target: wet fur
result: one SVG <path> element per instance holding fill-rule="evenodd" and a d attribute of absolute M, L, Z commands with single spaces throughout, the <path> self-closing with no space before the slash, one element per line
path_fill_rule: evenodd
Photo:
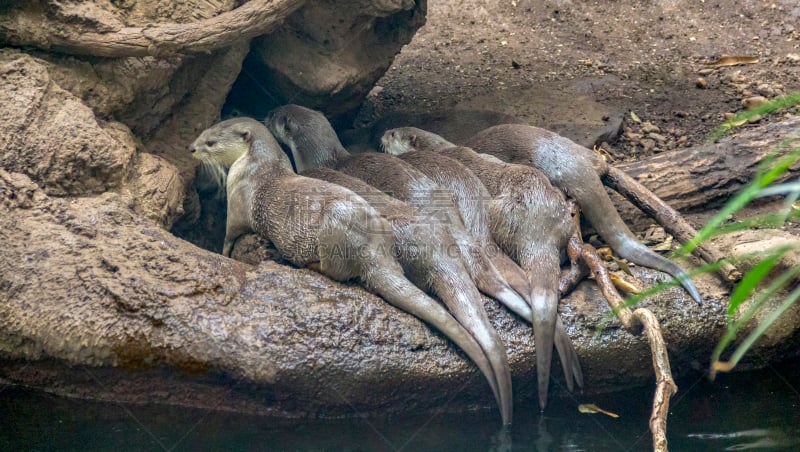
<path fill-rule="evenodd" d="M 481 303 L 480 295 L 457 253 L 457 246 L 445 227 L 428 224 L 424 215 L 415 208 L 382 192 L 364 181 L 329 168 L 320 168 L 303 172 L 303 175 L 333 183 L 348 188 L 369 202 L 391 225 L 394 236 L 395 254 L 405 273 L 412 282 L 438 296 L 451 311 L 463 313 L 469 318 L 478 318 L 481 314 L 475 310 Z M 469 331 L 478 329 L 480 335 L 497 335 L 492 331 L 486 331 L 482 324 L 465 325 Z M 499 405 L 502 401 L 494 377 L 493 389 Z M 490 352 L 502 356 L 506 351 L 494 349 Z M 499 337 L 494 344 L 500 344 Z M 486 377 L 493 376 L 491 372 Z"/>
<path fill-rule="evenodd" d="M 540 406 L 543 410 L 546 405 L 553 346 L 557 346 L 569 387 L 573 377 L 582 386 L 582 374 L 571 342 L 561 327 L 557 312 L 560 265 L 565 256 L 567 242 L 575 233 L 570 210 L 563 195 L 551 185 L 539 171 L 526 166 L 494 162 L 467 148 L 457 147 L 435 135 L 416 128 L 401 128 L 387 132 L 384 136 L 384 148 L 396 154 L 432 153 L 454 159 L 465 165 L 482 181 L 492 198 L 489 209 L 492 235 L 499 245 L 527 272 L 531 284 L 532 320 L 537 350 L 537 370 Z"/>
<path fill-rule="evenodd" d="M 577 201 L 584 215 L 601 236 L 617 254 L 637 264 L 666 272 L 677 278 L 695 301 L 700 302 L 702 298 L 686 272 L 677 265 L 641 244 L 632 233 L 619 215 L 605 189 L 600 178 L 608 172 L 607 164 L 601 157 L 590 150 L 552 132 L 527 125 L 508 124 L 489 128 L 479 133 L 469 140 L 466 145 L 478 152 L 494 155 L 504 161 L 532 166 L 542 171 L 552 184 Z"/>
<path fill-rule="evenodd" d="M 453 194 L 453 200 L 468 231 L 488 253 L 497 269 L 516 292 L 522 294 L 524 299 L 529 302 L 530 286 L 524 272 L 499 249 L 490 232 L 487 205 L 491 199 L 491 196 L 479 178 L 457 160 L 433 153 L 427 152 L 409 152 L 396 155 L 402 160 L 433 180 L 437 184 L 450 190 Z"/>
<path fill-rule="evenodd" d="M 336 169 L 350 176 L 356 177 L 378 189 L 417 208 L 427 217 L 422 220 L 434 223 L 448 231 L 461 251 L 461 256 L 471 277 L 482 291 L 499 296 L 509 295 L 514 292 L 503 280 L 478 244 L 466 233 L 458 211 L 453 204 L 452 194 L 397 158 L 388 155 L 371 153 L 351 155 L 343 148 L 331 126 L 321 113 L 294 105 L 288 105 L 272 110 L 265 121 L 277 139 L 290 149 L 298 166 L 308 169 L 308 164 Z M 511 382 L 510 371 L 504 346 L 488 319 L 480 298 L 469 300 L 464 298 L 462 303 L 448 306 L 459 321 L 474 333 L 492 363 L 502 400 L 501 410 L 509 419 L 511 415 Z"/>
<path fill-rule="evenodd" d="M 272 242 L 285 258 L 300 267 L 319 262 L 320 271 L 336 280 L 359 279 L 365 286 L 381 295 L 385 300 L 433 325 L 462 348 L 487 376 L 493 386 L 491 364 L 481 347 L 469 332 L 435 301 L 427 296 L 404 277 L 400 264 L 392 257 L 393 233 L 392 226 L 360 196 L 340 186 L 294 174 L 288 159 L 265 127 L 253 119 L 237 118 L 220 123 L 203 132 L 193 145 L 193 150 L 199 159 L 212 161 L 218 156 L 236 153 L 241 155 L 230 168 L 227 180 L 228 206 L 228 224 L 223 253 L 229 255 L 236 238 L 242 234 L 253 231 Z M 456 291 L 455 297 L 464 297 Z"/>

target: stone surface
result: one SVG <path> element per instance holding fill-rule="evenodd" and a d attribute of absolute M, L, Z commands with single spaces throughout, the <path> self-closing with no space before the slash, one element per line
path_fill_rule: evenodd
<path fill-rule="evenodd" d="M 105 130 L 114 125 L 102 124 L 96 120 L 93 112 L 72 95 L 52 81 L 45 66 L 29 56 L 22 54 L 5 54 L 0 61 L 0 102 L 4 107 L 0 116 L 0 165 L 10 170 L 27 173 L 50 194 L 61 195 L 93 194 L 102 192 L 119 186 L 133 158 L 135 148 L 128 143 L 120 142 L 117 132 Z"/>
<path fill-rule="evenodd" d="M 335 125 L 349 124 L 367 93 L 388 68 L 401 47 L 409 42 L 418 28 L 425 23 L 426 0 L 371 1 L 343 2 L 336 0 L 325 0 L 309 3 L 289 18 L 283 28 L 269 36 L 254 41 L 242 73 L 232 91 L 227 106 L 250 116 L 263 117 L 269 109 L 287 103 L 295 103 L 324 111 Z"/>
<path fill-rule="evenodd" d="M 494 405 L 492 395 L 476 368 L 448 343 L 422 323 L 354 286 L 338 284 L 316 273 L 267 262 L 252 267 L 197 248 L 177 238 L 135 212 L 128 196 L 113 193 L 81 198 L 51 198 L 26 176 L 0 170 L 0 289 L 3 296 L 0 305 L 0 377 L 6 382 L 30 385 L 63 394 L 120 401 L 168 403 L 287 416 L 333 416 L 349 413 L 355 405 L 361 413 L 385 413 L 429 410 L 458 393 L 459 397 L 448 405 L 453 409 Z M 561 313 L 585 370 L 588 393 L 650 382 L 652 371 L 645 338 L 623 331 L 615 320 L 598 335 L 596 328 L 610 312 L 594 285 L 586 282 L 562 303 Z M 676 375 L 704 363 L 725 324 L 724 305 L 718 301 L 723 291 L 701 278 L 697 284 L 710 301 L 698 306 L 676 287 L 646 302 L 661 321 Z M 491 319 L 507 346 L 517 397 L 531 397 L 535 392 L 533 367 L 534 350 L 530 328 L 489 299 L 485 303 Z M 753 350 L 768 360 L 797 349 L 796 322 L 778 344 Z M 660 273 L 634 268 L 636 278 L 644 288 L 666 278 Z M 85 366 L 111 384 L 101 385 L 86 377 Z"/>

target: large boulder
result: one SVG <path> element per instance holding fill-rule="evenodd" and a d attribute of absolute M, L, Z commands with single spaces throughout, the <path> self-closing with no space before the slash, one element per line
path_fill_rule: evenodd
<path fill-rule="evenodd" d="M 377 81 L 386 71 L 401 48 L 410 41 L 417 29 L 425 23 L 426 0 L 361 0 L 344 4 L 337 0 L 324 0 L 309 3 L 289 18 L 283 27 L 269 36 L 257 39 L 253 42 L 251 51 L 244 63 L 242 74 L 234 86 L 227 106 L 257 117 L 264 116 L 269 109 L 288 103 L 299 104 L 324 111 L 336 126 L 349 125 L 362 102 Z"/>
<path fill-rule="evenodd" d="M 351 413 L 354 406 L 361 414 L 428 410 L 457 395 L 448 406 L 452 410 L 493 405 L 492 394 L 478 370 L 450 343 L 416 319 L 355 286 L 339 284 L 308 270 L 300 270 L 268 261 L 253 266 L 206 251 L 173 236 L 159 224 L 141 215 L 128 195 L 109 192 L 93 197 L 63 198 L 50 196 L 26 175 L 0 171 L 0 290 L 3 296 L 0 306 L 0 377 L 3 381 L 38 387 L 61 394 L 119 401 L 167 403 L 287 416 L 336 416 Z M 587 391 L 596 392 L 652 381 L 652 370 L 646 338 L 624 330 L 615 319 L 599 333 L 596 327 L 609 318 L 610 311 L 593 282 L 585 282 L 561 304 L 561 313 L 586 373 Z M 706 365 L 711 349 L 725 328 L 724 291 L 708 276 L 697 281 L 708 300 L 699 306 L 679 288 L 669 289 L 644 303 L 660 318 L 675 372 L 680 375 Z M 507 347 L 518 398 L 534 395 L 534 348 L 530 327 L 489 299 L 485 303 L 491 319 Z M 779 334 L 752 352 L 763 362 L 797 353 L 797 310 L 791 311 Z M 665 274 L 634 267 L 634 274 L 645 287 L 665 279 Z"/>
<path fill-rule="evenodd" d="M 251 48 L 247 38 L 207 52 L 165 52 L 158 46 L 139 48 L 154 54 L 110 58 L 65 53 L 63 36 L 103 36 L 116 33 L 150 32 L 160 24 L 184 24 L 216 17 L 242 3 L 234 0 L 195 0 L 181 3 L 152 0 L 137 2 L 14 2 L 0 9 L 0 40 L 15 47 L 0 49 L 0 205 L 0 380 L 69 395 L 130 402 L 157 402 L 290 416 L 313 416 L 426 410 L 459 395 L 448 407 L 493 406 L 492 394 L 478 370 L 448 342 L 421 322 L 354 285 L 338 284 L 314 272 L 260 259 L 272 255 L 256 237 L 243 240 L 234 255 L 251 263 L 228 259 L 208 250 L 219 248 L 220 198 L 201 199 L 192 184 L 197 165 L 185 148 L 201 130 L 216 121 L 238 77 L 275 81 L 285 101 L 297 93 L 310 103 L 344 119 L 424 18 L 425 2 L 374 1 L 341 8 L 342 2 L 314 2 L 297 11 L 273 38 L 295 53 L 284 53 L 265 38 Z M 585 370 L 588 390 L 599 391 L 651 381 L 652 373 L 646 339 L 623 329 L 614 319 L 599 334 L 595 329 L 610 313 L 593 283 L 587 281 L 563 302 L 561 312 Z M 709 302 L 698 306 L 676 287 L 646 302 L 661 321 L 677 374 L 703 366 L 725 325 L 724 290 L 711 276 L 698 281 Z M 487 299 L 487 311 L 508 348 L 517 396 L 528 397 L 535 392 L 531 327 Z M 780 332 L 755 350 L 765 361 L 797 353 L 797 312 L 791 311 Z M 658 272 L 633 269 L 644 286 L 666 278 Z M 259 64 L 239 75 L 246 55 Z M 207 250 L 175 236 L 178 230 Z"/>

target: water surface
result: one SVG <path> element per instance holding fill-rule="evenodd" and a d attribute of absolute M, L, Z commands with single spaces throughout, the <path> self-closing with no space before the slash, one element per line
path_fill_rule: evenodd
<path fill-rule="evenodd" d="M 507 435 L 497 432 L 499 417 L 496 411 L 429 414 L 387 419 L 356 419 L 301 422 L 220 412 L 160 406 L 136 406 L 68 399 L 20 388 L 0 386 L 0 451 L 80 451 L 105 450 L 128 451 L 281 450 L 348 451 L 397 450 L 474 451 L 497 450 L 531 451 L 546 450 L 589 451 L 652 450 L 648 423 L 652 387 L 593 397 L 552 399 L 545 414 L 540 416 L 534 400 L 519 401 L 515 407 L 515 424 Z M 672 400 L 668 427 L 670 450 L 800 450 L 800 365 L 799 361 L 755 372 L 723 375 L 714 383 L 699 375 L 678 381 L 680 391 Z M 600 414 L 579 414 L 577 403 L 592 403 L 621 416 L 617 419 Z"/>

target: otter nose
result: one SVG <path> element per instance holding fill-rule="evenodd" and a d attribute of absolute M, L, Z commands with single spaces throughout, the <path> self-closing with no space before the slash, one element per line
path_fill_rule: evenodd
<path fill-rule="evenodd" d="M 197 150 L 196 149 L 194 144 L 192 144 L 188 146 L 188 150 L 192 153 L 193 153 Z"/>

